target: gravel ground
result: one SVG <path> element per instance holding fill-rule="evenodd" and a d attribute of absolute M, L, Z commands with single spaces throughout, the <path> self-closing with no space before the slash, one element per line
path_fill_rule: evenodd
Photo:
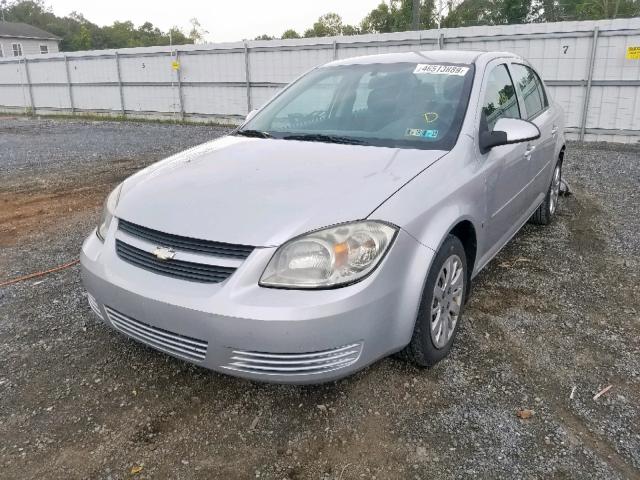
<path fill-rule="evenodd" d="M 570 144 L 564 170 L 575 195 L 563 198 L 557 219 L 548 227 L 526 226 L 478 278 L 452 355 L 433 369 L 419 369 L 390 357 L 349 378 L 321 386 L 294 387 L 252 383 L 203 370 L 132 342 L 101 324 L 87 306 L 77 266 L 0 289 L 0 476 L 4 478 L 264 478 L 273 479 L 430 478 L 640 478 L 640 236 L 640 150 L 632 147 Z M 76 259 L 83 239 L 95 223 L 104 195 L 121 179 L 150 162 L 224 133 L 224 129 L 209 127 L 0 117 L 0 281 Z M 532 418 L 520 419 L 516 414 L 523 407 L 534 411 Z M 596 401 L 593 395 L 607 385 L 614 387 Z"/>

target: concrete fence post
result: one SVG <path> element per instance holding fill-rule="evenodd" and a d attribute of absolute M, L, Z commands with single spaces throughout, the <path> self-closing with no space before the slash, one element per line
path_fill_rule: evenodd
<path fill-rule="evenodd" d="M 119 55 L 117 51 L 115 53 L 115 57 L 117 77 L 121 107 L 121 113 L 123 117 L 126 115 L 123 88 Z"/>
<path fill-rule="evenodd" d="M 245 72 L 246 89 L 247 105 L 247 113 L 251 112 L 252 108 L 251 90 L 250 71 L 249 52 L 249 48 L 247 43 L 245 40 L 244 45 Z"/>
<path fill-rule="evenodd" d="M 180 115 L 181 120 L 184 120 L 185 116 L 183 96 L 182 81 L 182 66 L 180 62 L 180 51 L 176 49 L 176 56 L 175 58 L 178 66 L 176 70 L 177 76 L 178 96 Z"/>
<path fill-rule="evenodd" d="M 33 114 L 35 114 L 36 107 L 34 103 L 34 102 L 31 79 L 30 78 L 30 74 L 28 65 L 28 61 L 26 57 L 24 57 L 25 76 L 27 84 L 30 104 L 31 112 Z"/>
<path fill-rule="evenodd" d="M 72 115 L 73 114 L 75 114 L 75 108 L 74 104 L 72 86 L 69 67 L 68 58 L 66 54 L 64 56 L 65 69 L 66 73 L 66 80 L 68 89 L 69 103 Z"/>
<path fill-rule="evenodd" d="M 334 38 L 332 45 L 332 56 L 333 60 L 336 60 L 337 58 L 337 51 L 338 45 L 335 39 Z"/>
<path fill-rule="evenodd" d="M 584 98 L 582 111 L 579 137 L 579 141 L 583 141 L 585 133 L 591 89 L 593 78 L 593 74 L 595 62 L 598 38 L 599 34 L 599 27 L 596 26 L 594 29 L 591 43 L 590 54 L 588 66 L 587 81 Z"/>
<path fill-rule="evenodd" d="M 444 41 L 445 43 L 444 37 L 444 33 L 440 33 L 438 39 L 438 46 L 439 50 L 440 50 L 444 49 Z"/>

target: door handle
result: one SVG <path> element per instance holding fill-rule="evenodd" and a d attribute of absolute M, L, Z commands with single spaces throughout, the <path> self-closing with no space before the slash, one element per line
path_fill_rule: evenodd
<path fill-rule="evenodd" d="M 524 154 L 525 159 L 530 160 L 531 156 L 531 155 L 536 148 L 536 146 L 534 145 L 529 144 L 528 146 L 527 144 L 527 148 Z"/>

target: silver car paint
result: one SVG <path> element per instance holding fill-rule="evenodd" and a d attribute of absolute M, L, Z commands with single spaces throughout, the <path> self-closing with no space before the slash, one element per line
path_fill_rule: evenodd
<path fill-rule="evenodd" d="M 565 143 L 563 132 L 563 117 L 561 109 L 551 101 L 549 109 L 533 121 L 542 132 L 551 131 L 547 123 L 559 126 L 548 156 L 538 155 L 529 157 L 525 156 L 528 145 L 547 141 L 543 136 L 535 141 L 497 147 L 484 154 L 480 152 L 477 140 L 480 121 L 480 108 L 484 95 L 488 71 L 495 66 L 515 60 L 530 66 L 526 61 L 512 54 L 486 53 L 476 59 L 476 80 L 472 89 L 467 114 L 457 143 L 449 153 L 377 209 L 373 215 L 400 225 L 422 243 L 436 251 L 448 233 L 460 222 L 467 221 L 472 224 L 477 236 L 477 251 L 473 277 L 483 268 L 527 221 L 543 199 L 551 180 L 553 168 Z"/>
<path fill-rule="evenodd" d="M 256 246 L 276 246 L 301 233 L 334 224 L 365 218 L 380 204 L 414 176 L 444 155 L 444 151 L 424 151 L 419 156 L 412 150 L 270 139 L 266 141 L 262 139 L 230 136 L 201 145 L 158 164 L 147 172 L 143 171 L 125 181 L 115 216 L 162 231 L 175 232 L 194 238 L 211 238 L 223 242 Z"/>
<path fill-rule="evenodd" d="M 343 377 L 405 346 L 411 337 L 424 281 L 437 248 L 452 228 L 462 221 L 470 222 L 478 236 L 474 276 L 523 225 L 544 197 L 551 178 L 553 166 L 564 145 L 562 111 L 554 104 L 533 120 L 543 134 L 537 141 L 501 146 L 481 155 L 478 146 L 479 111 L 488 70 L 499 63 L 527 63 L 513 54 L 445 51 L 393 54 L 344 60 L 336 63 L 453 61 L 476 62 L 476 75 L 467 112 L 457 144 L 450 152 L 385 148 L 232 137 L 216 140 L 183 152 L 139 172 L 124 183 L 115 216 L 165 232 L 257 247 L 228 280 L 219 284 L 197 284 L 150 273 L 120 260 L 115 253 L 115 239 L 127 236 L 112 221 L 104 244 L 92 233 L 84 243 L 81 258 L 83 280 L 108 325 L 105 305 L 157 328 L 208 341 L 207 357 L 197 364 L 219 371 L 254 379 L 290 383 L 313 383 Z M 361 282 L 343 288 L 315 291 L 281 290 L 258 287 L 258 279 L 277 246 L 290 238 L 313 229 L 363 218 L 383 220 L 402 227 L 394 244 L 375 272 Z M 357 360 L 345 367 L 311 375 L 228 370 L 236 350 L 276 355 L 304 354 L 360 344 Z M 524 155 L 533 145 L 535 154 Z M 152 250 L 157 245 L 138 245 Z"/>

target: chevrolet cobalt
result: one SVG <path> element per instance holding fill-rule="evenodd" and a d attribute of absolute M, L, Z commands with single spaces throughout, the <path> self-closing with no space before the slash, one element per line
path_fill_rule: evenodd
<path fill-rule="evenodd" d="M 129 177 L 108 196 L 97 228 L 82 246 L 82 275 L 91 308 L 106 324 L 134 339 L 169 354 L 217 371 L 257 380 L 292 383 L 316 383 L 344 377 L 394 352 L 421 366 L 431 366 L 448 355 L 458 331 L 472 279 L 527 221 L 548 225 L 557 209 L 565 142 L 563 111 L 554 103 L 535 69 L 524 59 L 506 52 L 429 51 L 369 56 L 336 61 L 311 70 L 278 94 L 231 134 L 167 158 Z"/>

